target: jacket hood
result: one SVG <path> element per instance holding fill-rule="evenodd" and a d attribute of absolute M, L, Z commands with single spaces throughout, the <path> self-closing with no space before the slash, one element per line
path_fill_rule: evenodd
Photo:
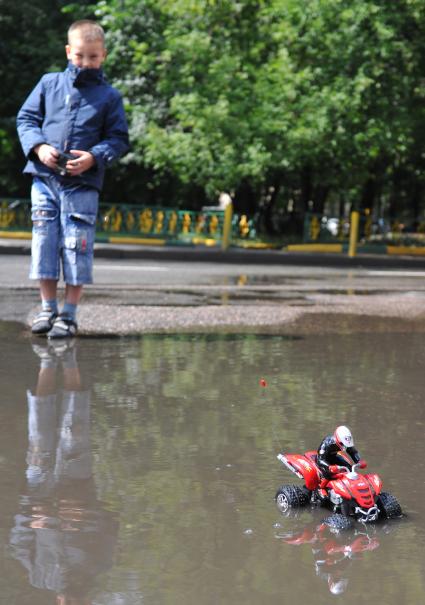
<path fill-rule="evenodd" d="M 66 71 L 70 74 L 71 78 L 75 85 L 83 85 L 87 83 L 92 83 L 101 82 L 105 80 L 104 74 L 101 68 L 97 69 L 91 68 L 80 68 L 76 66 L 72 63 L 68 61 L 68 66 Z"/>

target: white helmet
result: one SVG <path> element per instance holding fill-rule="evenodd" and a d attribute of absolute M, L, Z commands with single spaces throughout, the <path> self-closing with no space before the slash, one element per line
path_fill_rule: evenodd
<path fill-rule="evenodd" d="M 346 426 L 342 425 L 337 427 L 334 433 L 334 437 L 336 442 L 338 446 L 345 450 L 348 447 L 354 447 L 354 441 L 350 430 Z"/>

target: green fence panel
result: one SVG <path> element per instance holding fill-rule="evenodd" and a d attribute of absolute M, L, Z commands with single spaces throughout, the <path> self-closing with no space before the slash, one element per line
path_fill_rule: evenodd
<path fill-rule="evenodd" d="M 163 239 L 169 243 L 194 243 L 203 241 L 213 244 L 220 241 L 222 236 L 224 211 L 198 211 L 178 210 L 173 208 L 126 205 L 113 205 L 101 204 L 98 215 L 96 233 L 99 238 L 126 237 L 149 239 Z"/>
<path fill-rule="evenodd" d="M 32 227 L 31 214 L 31 207 L 30 200 L 19 198 L 0 198 L 0 230 L 9 231 L 31 231 Z"/>
<path fill-rule="evenodd" d="M 207 245 L 217 245 L 222 241 L 224 224 L 224 210 L 209 207 L 199 211 L 184 210 L 166 207 L 152 207 L 140 205 L 112 204 L 100 203 L 96 227 L 96 241 L 115 241 L 120 238 L 130 240 L 147 240 L 170 244 L 194 244 L 203 243 Z M 7 232 L 31 232 L 32 225 L 31 216 L 31 203 L 29 199 L 13 198 L 0 198 L 0 231 Z M 231 233 L 231 240 L 253 240 L 256 236 L 256 231 L 253 220 L 244 215 L 237 215 L 232 216 Z"/>
<path fill-rule="evenodd" d="M 348 242 L 350 230 L 350 219 L 342 217 L 334 217 L 330 218 L 321 214 L 313 213 L 306 213 L 304 219 L 303 241 L 306 243 L 341 243 Z M 360 214 L 359 237 L 361 239 L 367 240 L 371 237 L 373 224 L 372 215 L 366 211 Z"/>

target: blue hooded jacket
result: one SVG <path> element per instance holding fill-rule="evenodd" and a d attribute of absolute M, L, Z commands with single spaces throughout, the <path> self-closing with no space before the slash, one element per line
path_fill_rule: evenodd
<path fill-rule="evenodd" d="M 119 92 L 105 81 L 102 69 L 81 69 L 69 63 L 67 69 L 63 72 L 45 74 L 27 98 L 17 116 L 17 128 L 23 150 L 28 161 L 23 172 L 42 177 L 54 175 L 62 181 L 91 186 L 101 191 L 103 183 L 105 167 L 115 161 L 128 150 L 128 129 L 121 97 Z M 62 177 L 41 162 L 33 151 L 34 147 L 45 142 L 63 152 L 68 152 L 72 149 L 88 151 L 94 156 L 96 163 L 92 168 L 78 176 L 70 177 Z"/>

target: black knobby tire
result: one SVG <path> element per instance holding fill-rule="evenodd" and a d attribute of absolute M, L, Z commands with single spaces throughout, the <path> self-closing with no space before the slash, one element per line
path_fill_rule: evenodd
<path fill-rule="evenodd" d="M 282 512 L 286 511 L 290 508 L 296 508 L 304 506 L 309 503 L 310 499 L 307 490 L 295 485 L 283 485 L 278 490 L 275 497 L 277 505 Z"/>
<path fill-rule="evenodd" d="M 381 517 L 389 519 L 391 518 L 400 517 L 402 513 L 401 507 L 396 498 L 391 494 L 387 492 L 382 492 L 379 497 L 378 504 L 378 509 L 379 507 Z"/>
<path fill-rule="evenodd" d="M 351 528 L 353 523 L 351 519 L 346 516 L 341 514 L 335 513 L 324 519 L 323 523 L 329 526 L 330 528 L 340 530 L 346 530 Z"/>

